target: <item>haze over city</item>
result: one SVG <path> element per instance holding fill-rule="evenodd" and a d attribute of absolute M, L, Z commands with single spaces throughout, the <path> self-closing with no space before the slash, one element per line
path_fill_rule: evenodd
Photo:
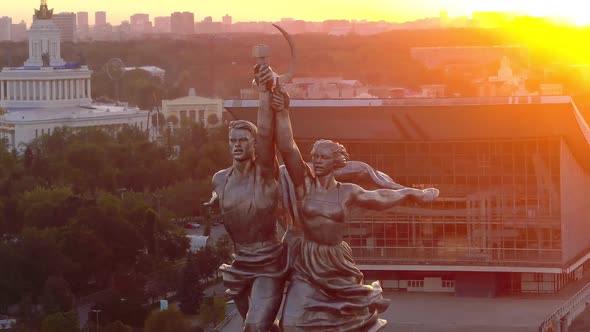
<path fill-rule="evenodd" d="M 590 18 L 583 9 L 584 2 L 579 0 L 567 0 L 556 2 L 542 2 L 531 0 L 519 0 L 515 1 L 503 0 L 492 1 L 482 0 L 447 0 L 443 1 L 429 0 L 402 1 L 398 0 L 325 0 L 320 2 L 311 0 L 285 1 L 258 0 L 254 1 L 229 0 L 223 1 L 171 0 L 166 1 L 156 0 L 134 0 L 126 1 L 106 0 L 96 1 L 54 0 L 47 3 L 51 8 L 55 8 L 57 12 L 108 11 L 110 23 L 116 24 L 128 19 L 133 13 L 142 12 L 155 16 L 167 15 L 176 11 L 191 11 L 196 13 L 196 18 L 211 16 L 217 21 L 225 14 L 232 15 L 235 22 L 244 21 L 276 21 L 286 16 L 308 21 L 321 21 L 331 19 L 337 19 L 404 22 L 426 17 L 437 16 L 440 11 L 447 11 L 450 16 L 464 16 L 476 11 L 511 11 L 534 16 L 551 16 L 566 19 L 579 25 L 590 24 Z M 12 17 L 15 22 L 24 19 L 29 24 L 31 19 L 31 8 L 38 8 L 39 0 L 26 0 L 2 5 L 3 15 Z"/>

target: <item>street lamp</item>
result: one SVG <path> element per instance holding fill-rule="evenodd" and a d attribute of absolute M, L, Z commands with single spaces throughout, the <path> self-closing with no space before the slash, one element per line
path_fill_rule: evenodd
<path fill-rule="evenodd" d="M 153 193 L 154 198 L 158 199 L 157 200 L 157 205 L 158 213 L 157 211 L 158 217 L 158 222 L 156 223 L 156 227 L 158 227 L 161 217 L 160 200 L 163 196 L 163 194 L 157 193 Z M 159 239 L 156 231 L 156 234 L 154 234 L 155 238 L 155 246 L 156 258 L 159 258 Z M 159 229 L 159 228 L 156 229 L 160 230 Z"/>
<path fill-rule="evenodd" d="M 127 188 L 118 188 L 117 191 L 119 192 L 121 200 L 122 199 L 124 198 L 125 192 L 127 192 Z"/>
<path fill-rule="evenodd" d="M 99 330 L 99 322 L 98 315 L 101 311 L 102 310 L 95 309 L 91 311 L 96 313 L 96 327 L 97 325 L 96 330 L 98 332 Z"/>

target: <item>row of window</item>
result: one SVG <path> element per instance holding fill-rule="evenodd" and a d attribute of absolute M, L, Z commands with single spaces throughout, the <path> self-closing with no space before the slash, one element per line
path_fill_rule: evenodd
<path fill-rule="evenodd" d="M 85 126 L 85 127 L 106 128 L 117 128 L 125 126 L 127 126 L 128 124 L 105 124 L 101 125 L 95 124 L 97 125 Z M 39 134 L 42 135 L 51 135 L 51 128 L 41 128 L 40 132 L 39 129 L 35 129 L 35 138 L 39 138 Z M 143 122 L 139 121 L 141 122 L 135 122 L 131 124 L 129 124 L 130 125 L 140 129 L 141 130 L 143 130 Z"/>

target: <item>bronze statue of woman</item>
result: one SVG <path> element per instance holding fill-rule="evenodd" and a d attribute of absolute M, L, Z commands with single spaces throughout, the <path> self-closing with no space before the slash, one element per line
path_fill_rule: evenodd
<path fill-rule="evenodd" d="M 346 165 L 348 155 L 343 145 L 327 140 L 319 140 L 313 145 L 311 166 L 304 161 L 294 140 L 289 114 L 289 96 L 278 85 L 272 96 L 272 107 L 275 114 L 275 141 L 293 185 L 297 211 L 301 224 L 303 236 L 299 244 L 281 317 L 281 327 L 284 332 L 301 331 L 379 331 L 387 322 L 378 316 L 389 306 L 389 301 L 382 297 L 382 291 L 378 282 L 368 285 L 363 285 L 363 275 L 355 265 L 349 245 L 343 241 L 344 225 L 348 213 L 355 207 L 377 210 L 390 208 L 411 197 L 424 202 L 435 200 L 439 193 L 437 189 L 431 188 L 421 190 L 413 188 L 366 190 L 355 184 L 336 182 L 335 173 Z"/>

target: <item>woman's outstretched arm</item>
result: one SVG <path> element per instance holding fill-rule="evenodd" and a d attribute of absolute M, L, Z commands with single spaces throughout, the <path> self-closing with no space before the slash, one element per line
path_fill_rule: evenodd
<path fill-rule="evenodd" d="M 364 189 L 357 185 L 351 184 L 345 184 L 351 189 L 351 194 L 349 204 L 363 208 L 373 210 L 382 210 L 394 207 L 404 200 L 408 198 L 412 197 L 422 202 L 428 202 L 433 201 L 439 196 L 439 190 L 434 188 L 428 188 L 423 190 L 412 188 L 406 188 L 393 190 L 391 189 L 381 189 L 369 191 Z"/>

